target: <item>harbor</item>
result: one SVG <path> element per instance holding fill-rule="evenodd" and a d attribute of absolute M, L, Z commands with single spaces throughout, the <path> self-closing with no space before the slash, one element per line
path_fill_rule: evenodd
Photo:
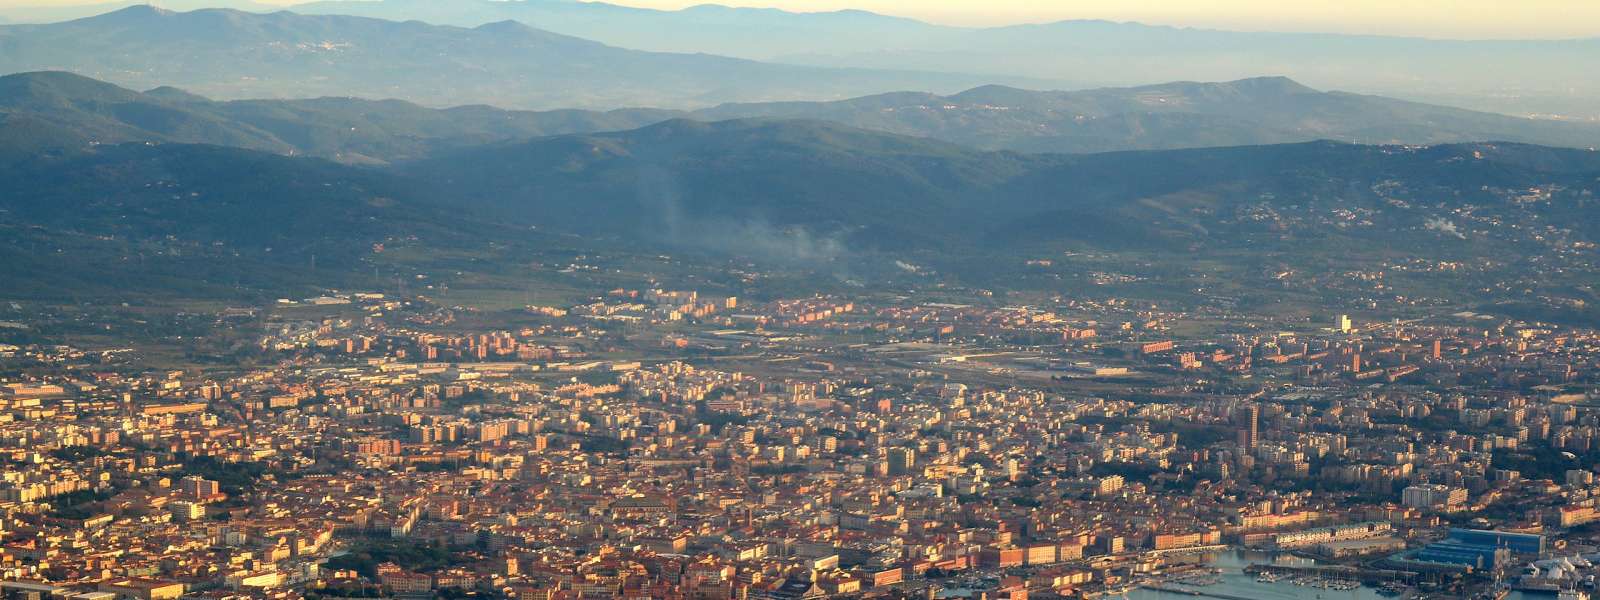
<path fill-rule="evenodd" d="M 1127 592 L 1124 597 L 1130 600 L 1170 600 L 1182 598 L 1211 598 L 1222 600 L 1379 600 L 1397 596 L 1383 593 L 1378 586 L 1363 585 L 1363 579 L 1347 568 L 1319 564 L 1313 559 L 1232 549 L 1198 556 L 1206 569 L 1146 582 L 1138 589 Z"/>

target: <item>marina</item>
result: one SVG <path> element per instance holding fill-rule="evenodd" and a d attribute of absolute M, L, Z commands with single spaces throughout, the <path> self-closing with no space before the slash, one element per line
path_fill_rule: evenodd
<path fill-rule="evenodd" d="M 1340 569 L 1319 564 L 1313 559 L 1238 550 L 1228 550 L 1198 556 L 1210 569 L 1202 576 L 1188 573 L 1185 577 L 1168 578 L 1158 583 L 1149 583 L 1125 596 L 1130 600 L 1170 600 L 1184 598 L 1213 598 L 1222 600 L 1374 600 L 1397 597 L 1380 593 L 1380 588 L 1362 585 L 1357 578 Z"/>

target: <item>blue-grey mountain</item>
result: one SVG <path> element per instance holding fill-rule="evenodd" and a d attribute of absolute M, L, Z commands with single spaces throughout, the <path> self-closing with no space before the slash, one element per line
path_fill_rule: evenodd
<path fill-rule="evenodd" d="M 222 9 L 176 12 L 141 6 L 79 20 L 51 24 L 0 26 L 0 72 L 66 70 L 140 90 L 167 84 L 206 96 L 225 99 L 330 96 L 396 98 L 431 105 L 483 103 L 516 108 L 565 108 L 647 106 L 671 108 L 700 107 L 724 102 L 806 98 L 835 99 L 900 89 L 958 90 L 990 82 L 993 78 L 947 74 L 781 65 L 717 56 L 636 51 L 557 34 L 507 20 L 468 28 L 345 16 L 308 16 L 285 12 L 262 14 Z"/>
<path fill-rule="evenodd" d="M 395 100 L 378 101 L 348 98 L 214 101 L 167 86 L 141 93 L 68 73 L 40 72 L 0 77 L 0 132 L 50 127 L 57 134 L 28 136 L 34 146 L 141 141 L 217 144 L 285 154 L 318 156 L 348 163 L 387 163 L 420 159 L 445 150 L 552 135 L 627 130 L 679 117 L 710 121 L 758 117 L 825 120 L 863 129 L 942 140 L 980 149 L 1076 153 L 1286 143 L 1323 139 L 1382 144 L 1431 144 L 1480 141 L 1505 141 L 1584 148 L 1600 145 L 1600 126 L 1525 119 L 1344 93 L 1316 91 L 1278 77 L 1219 83 L 1178 83 L 1128 89 L 1044 92 L 989 86 L 949 96 L 904 92 L 823 103 L 806 102 L 733 104 L 691 112 L 658 109 L 522 111 L 479 106 L 433 109 Z"/>
<path fill-rule="evenodd" d="M 1223 81 L 1269 74 L 1286 75 L 1320 88 L 1351 90 L 1516 114 L 1560 113 L 1600 119 L 1600 111 L 1591 100 L 1600 86 L 1589 74 L 1600 70 L 1600 39 L 1492 41 L 1437 40 L 1379 36 L 1225 31 L 1084 20 L 990 28 L 949 27 L 858 11 L 809 14 L 707 5 L 672 11 L 632 8 L 603 3 L 554 0 L 328 0 L 295 6 L 301 12 L 362 15 L 468 26 L 511 18 L 548 30 L 632 48 L 677 52 L 702 52 L 752 59 L 817 65 L 922 70 L 1036 78 L 1057 87 L 1130 86 L 1177 80 Z"/>

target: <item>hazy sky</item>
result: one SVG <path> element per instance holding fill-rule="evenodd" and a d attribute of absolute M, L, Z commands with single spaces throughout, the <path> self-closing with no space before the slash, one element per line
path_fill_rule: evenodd
<path fill-rule="evenodd" d="M 1139 21 L 1147 23 L 1249 30 L 1316 31 L 1475 38 L 1600 37 L 1600 0 L 610 0 L 618 4 L 664 8 L 678 8 L 708 2 L 744 6 L 768 6 L 800 11 L 856 8 L 953 24 L 987 25 L 1083 18 Z M 85 0 L 0 0 L 2 4 L 83 4 Z M 278 4 L 293 4 L 297 0 L 257 0 Z"/>
<path fill-rule="evenodd" d="M 948 23 L 993 24 L 1085 18 L 1140 21 L 1150 23 L 1228 28 L 1331 31 L 1424 35 L 1434 37 L 1553 37 L 1600 36 L 1600 0 L 742 0 L 723 3 L 756 6 L 775 6 L 795 10 L 827 10 L 857 8 Z M 701 0 L 622 0 L 616 3 L 671 8 L 699 4 Z"/>

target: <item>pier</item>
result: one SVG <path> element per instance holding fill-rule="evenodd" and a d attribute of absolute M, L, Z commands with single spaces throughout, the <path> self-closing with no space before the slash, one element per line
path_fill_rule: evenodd
<path fill-rule="evenodd" d="M 1267 572 L 1294 575 L 1310 575 L 1330 578 L 1354 580 L 1366 583 L 1379 583 L 1393 581 L 1413 583 L 1419 578 L 1418 574 L 1406 571 L 1361 569 L 1351 567 L 1334 565 L 1324 566 L 1292 566 L 1286 565 L 1252 564 L 1244 569 L 1245 573 L 1256 574 Z"/>
<path fill-rule="evenodd" d="M 1260 599 L 1223 593 L 1201 590 L 1180 588 L 1157 584 L 1146 584 L 1141 586 L 1147 589 L 1169 593 L 1185 595 L 1194 597 L 1211 598 L 1226 600 L 1258 600 Z"/>

